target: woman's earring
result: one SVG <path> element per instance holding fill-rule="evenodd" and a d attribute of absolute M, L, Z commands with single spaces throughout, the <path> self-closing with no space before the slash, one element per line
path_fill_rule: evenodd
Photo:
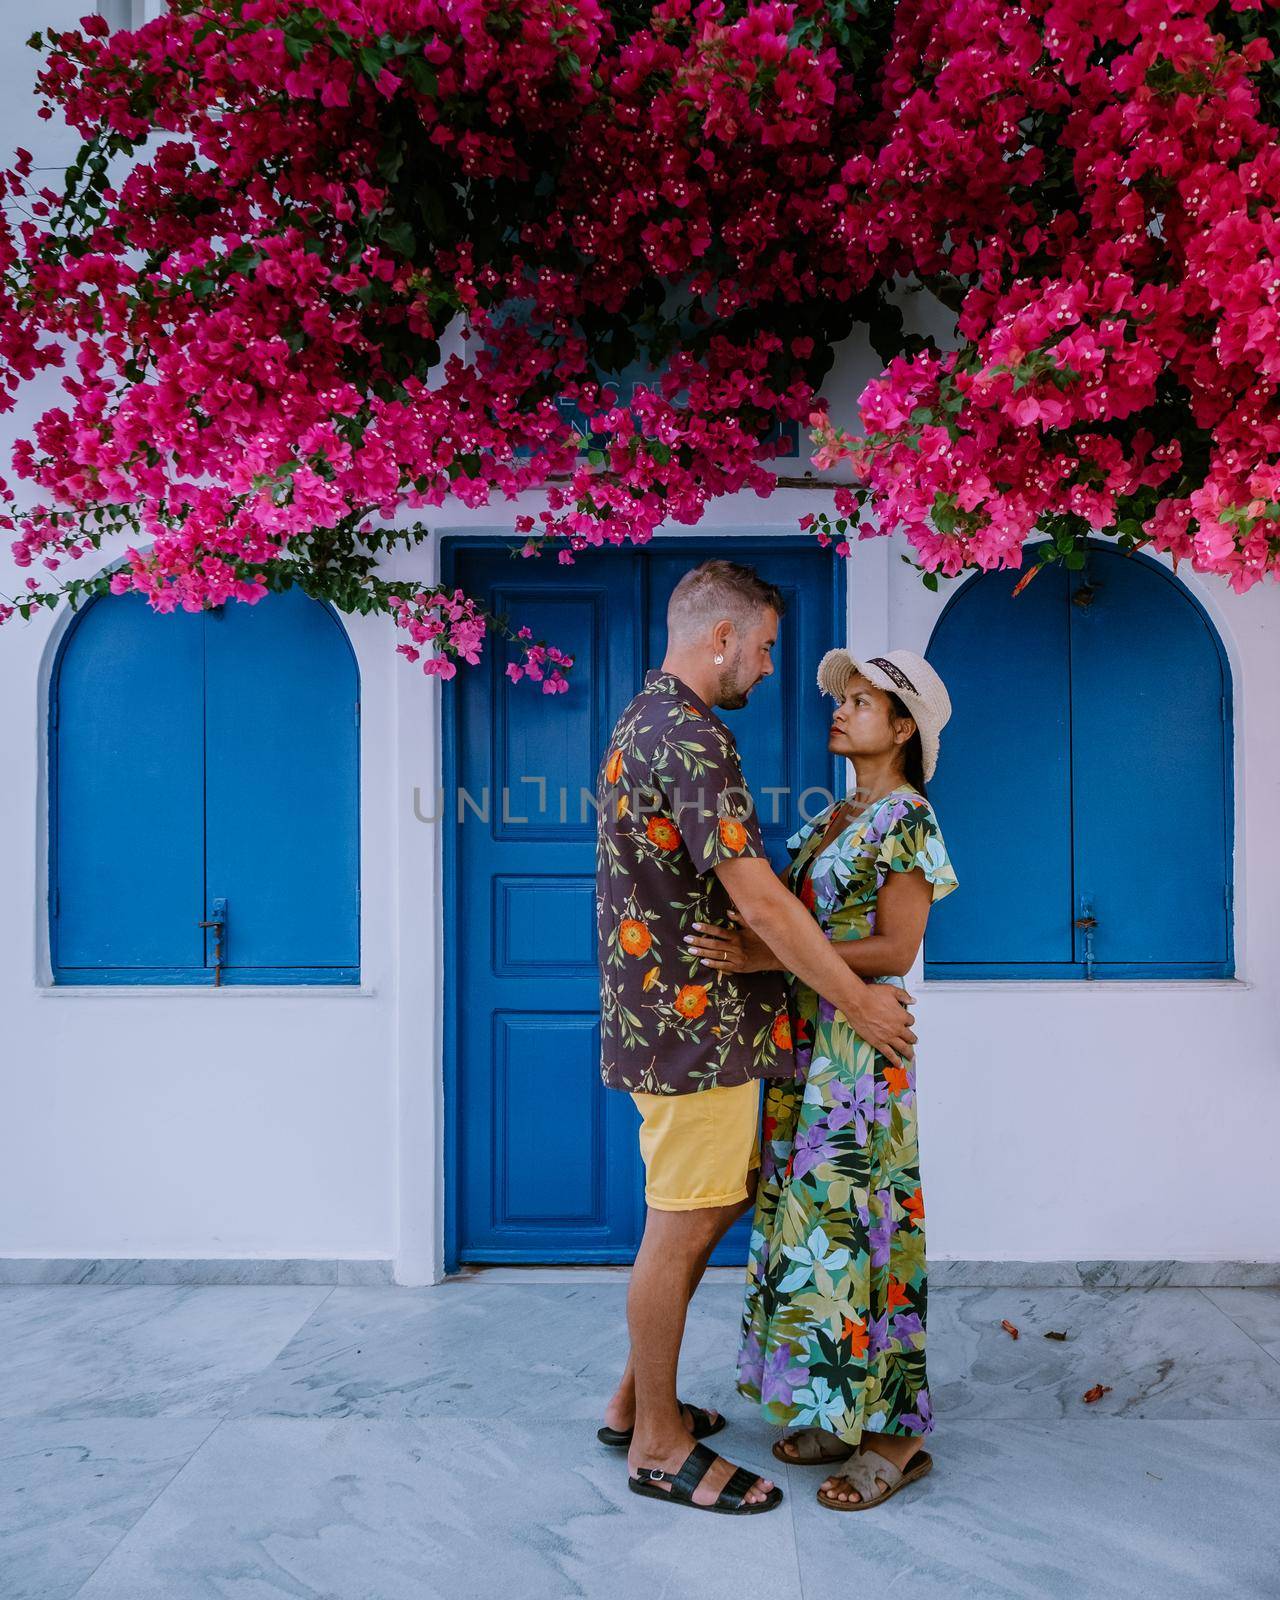
<path fill-rule="evenodd" d="M 724 658 L 722 654 L 718 654 L 713 657 L 714 664 L 719 665 L 723 663 Z"/>

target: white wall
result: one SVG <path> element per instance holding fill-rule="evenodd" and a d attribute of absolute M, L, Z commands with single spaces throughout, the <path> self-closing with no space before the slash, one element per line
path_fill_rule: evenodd
<path fill-rule="evenodd" d="M 413 787 L 429 792 L 440 782 L 439 689 L 394 654 L 390 623 L 347 619 L 362 675 L 362 986 L 361 990 L 77 991 L 49 985 L 44 917 L 44 723 L 47 674 L 65 616 L 0 627 L 0 828 L 5 868 L 0 923 L 0 1254 L 22 1256 L 394 1256 L 401 1282 L 429 1282 L 441 1269 L 440 926 L 439 829 L 413 819 Z M 1280 869 L 1270 835 L 1280 789 L 1275 736 L 1280 679 L 1280 591 L 1273 584 L 1239 598 L 1182 570 L 1218 625 L 1233 664 L 1237 741 L 1237 981 L 1233 983 L 925 983 L 917 979 L 923 1153 L 931 1256 L 978 1259 L 1280 1259 L 1280 1212 L 1271 1151 L 1280 1117 L 1276 903 Z M 949 586 L 931 596 L 889 540 L 858 544 L 851 571 L 850 634 L 860 648 L 924 647 Z M 47 0 L 0 13 L 0 152 L 24 143 L 43 165 L 66 162 L 68 136 L 35 120 L 26 92 L 35 58 L 19 45 L 39 20 L 71 24 L 85 0 Z M 826 493 L 789 490 L 714 504 L 702 532 L 790 530 Z M 853 395 L 875 366 L 869 351 L 851 342 L 827 387 L 835 416 L 851 416 Z M 447 528 L 509 530 L 516 507 L 449 511 Z M 103 848 L 132 848 L 146 836 L 143 816 L 104 829 Z M 435 545 L 396 559 L 399 575 L 434 576 Z M 0 472 L 32 406 L 0 422 Z M 0 550 L 0 588 L 13 588 L 13 568 Z"/>

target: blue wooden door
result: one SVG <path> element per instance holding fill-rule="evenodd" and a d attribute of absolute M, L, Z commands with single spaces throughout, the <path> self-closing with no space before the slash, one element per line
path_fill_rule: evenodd
<path fill-rule="evenodd" d="M 568 568 L 519 563 L 491 542 L 457 540 L 446 548 L 446 578 L 575 656 L 571 691 L 555 698 L 508 681 L 501 649 L 449 685 L 445 816 L 447 851 L 447 1070 L 448 1252 L 450 1261 L 606 1262 L 632 1259 L 644 1224 L 643 1183 L 632 1101 L 600 1084 L 594 894 L 594 777 L 615 719 L 663 655 L 666 601 L 679 575 L 712 552 L 706 542 L 661 541 L 647 549 L 587 553 Z M 760 802 L 767 841 L 779 860 L 806 787 L 831 790 L 836 776 L 825 746 L 829 717 L 812 679 L 817 658 L 843 634 L 842 567 L 805 541 L 717 541 L 713 552 L 748 562 L 787 594 L 774 677 L 753 693 L 749 707 L 726 718 L 739 740 L 746 777 L 758 797 L 768 785 L 781 792 Z M 720 1260 L 744 1259 L 745 1230 L 721 1246 Z M 809 795 L 806 810 L 817 810 L 821 796 Z"/>

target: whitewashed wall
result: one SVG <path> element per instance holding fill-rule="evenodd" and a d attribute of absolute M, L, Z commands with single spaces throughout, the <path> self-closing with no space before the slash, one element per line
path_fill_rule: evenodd
<path fill-rule="evenodd" d="M 440 783 L 439 690 L 394 655 L 391 626 L 368 618 L 348 623 L 362 674 L 362 988 L 343 990 L 78 990 L 49 985 L 45 920 L 44 739 L 47 675 L 66 616 L 0 628 L 0 819 L 5 891 L 0 903 L 0 1257 L 393 1257 L 400 1282 L 430 1282 L 442 1269 L 439 829 L 414 820 L 413 791 Z M 1280 923 L 1272 912 L 1280 885 L 1272 822 L 1280 808 L 1280 590 L 1272 585 L 1242 597 L 1188 576 L 1183 574 L 1218 625 L 1235 675 L 1237 752 L 1237 981 L 1225 983 L 928 983 L 916 979 L 923 1153 L 932 1257 L 1044 1260 L 1280 1260 L 1280 1192 L 1271 1149 L 1280 1120 Z M 851 561 L 850 637 L 861 648 L 924 647 L 949 585 L 931 596 L 887 539 L 862 542 Z M 0 10 L 0 152 L 24 143 L 42 164 L 62 165 L 72 152 L 68 134 L 36 121 L 27 91 L 35 59 L 20 43 L 40 20 L 69 26 L 84 5 L 44 2 Z M 826 496 L 820 489 L 718 503 L 702 526 L 707 535 L 788 530 Z M 835 416 L 845 415 L 874 362 L 862 345 L 850 344 L 828 388 Z M 509 528 L 513 507 L 450 515 L 437 532 Z M 103 848 L 130 848 L 145 835 L 145 816 L 104 821 Z M 0 472 L 36 406 L 0 422 Z M 433 577 L 436 546 L 397 559 L 399 574 Z M 0 588 L 13 588 L 13 569 L 2 551 Z"/>

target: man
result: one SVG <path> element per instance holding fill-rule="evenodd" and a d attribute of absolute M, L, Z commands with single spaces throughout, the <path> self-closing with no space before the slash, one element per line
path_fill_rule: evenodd
<path fill-rule="evenodd" d="M 647 1221 L 628 1291 L 631 1355 L 599 1436 L 629 1448 L 630 1488 L 641 1494 L 736 1515 L 767 1511 L 781 1501 L 781 1491 L 696 1442 L 725 1426 L 723 1418 L 677 1401 L 676 1376 L 687 1307 L 717 1240 L 752 1205 L 756 1176 L 759 1079 L 792 1075 L 793 1067 L 784 978 L 778 973 L 712 973 L 685 944 L 695 922 L 725 925 L 733 906 L 797 976 L 849 1017 L 859 1033 L 897 1065 L 914 1043 L 908 994 L 892 986 L 863 984 L 836 955 L 810 915 L 770 868 L 731 732 L 712 708 L 740 709 L 755 686 L 773 671 L 771 655 L 784 605 L 780 592 L 740 564 L 712 559 L 684 575 L 669 602 L 667 654 L 618 720 L 598 771 L 597 915 L 602 994 L 602 1075 L 607 1085 L 630 1092 L 641 1113 L 640 1146 L 646 1169 Z"/>

